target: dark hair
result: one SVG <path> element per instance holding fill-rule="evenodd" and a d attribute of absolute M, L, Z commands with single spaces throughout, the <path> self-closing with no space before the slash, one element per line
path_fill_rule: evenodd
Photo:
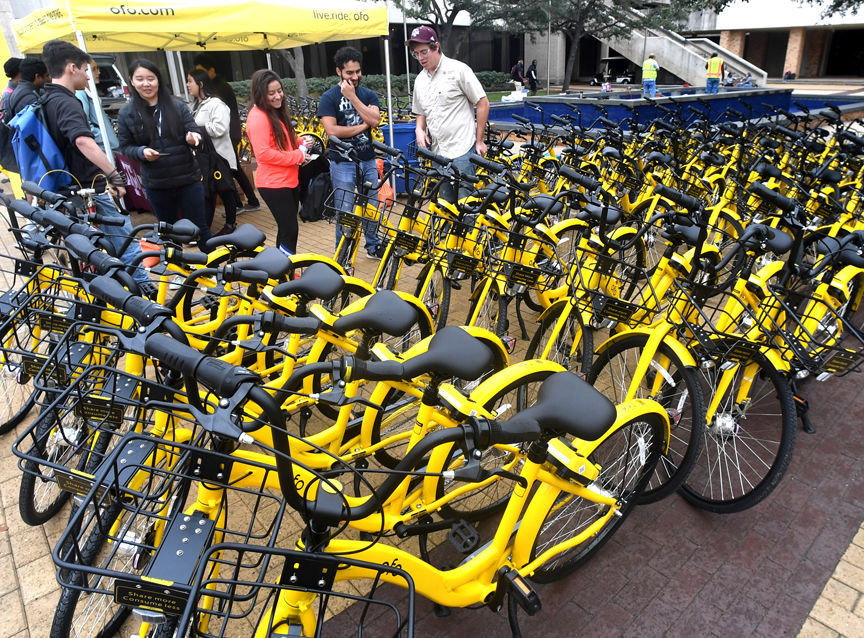
<path fill-rule="evenodd" d="M 28 82 L 34 82 L 37 75 L 43 76 L 47 74 L 47 69 L 45 63 L 40 59 L 32 57 L 28 57 L 23 60 L 20 66 L 21 79 Z"/>
<path fill-rule="evenodd" d="M 192 69 L 186 74 L 199 86 L 199 96 L 198 100 L 201 101 L 207 97 L 211 97 L 214 93 L 212 86 L 212 82 L 207 71 L 200 69 Z"/>
<path fill-rule="evenodd" d="M 346 63 L 350 61 L 356 61 L 362 66 L 363 57 L 361 52 L 356 48 L 348 46 L 344 46 L 337 50 L 334 56 L 334 63 L 339 70 L 343 69 Z"/>
<path fill-rule="evenodd" d="M 130 79 L 131 109 L 140 116 L 144 123 L 145 134 L 149 136 L 149 143 L 153 144 L 159 135 L 152 111 L 149 106 L 139 94 L 132 84 L 131 80 L 136 70 L 142 68 L 152 72 L 156 77 L 158 85 L 157 98 L 157 105 L 161 114 L 162 128 L 162 137 L 170 137 L 182 136 L 183 131 L 180 113 L 175 102 L 162 78 L 161 72 L 153 62 L 144 58 L 139 58 L 132 61 L 128 67 L 128 75 Z"/>
<path fill-rule="evenodd" d="M 251 97 L 254 104 L 257 108 L 264 112 L 268 119 L 273 133 L 277 148 L 281 150 L 287 150 L 285 136 L 280 123 L 284 125 L 289 134 L 292 146 L 296 149 L 298 145 L 297 136 L 292 121 L 291 115 L 287 104 L 287 100 L 283 99 L 281 108 L 277 110 L 270 105 L 267 99 L 268 86 L 274 81 L 282 82 L 279 76 L 270 69 L 260 69 L 253 73 L 251 80 Z"/>
<path fill-rule="evenodd" d="M 201 52 L 194 56 L 193 63 L 196 67 L 200 65 L 204 69 L 208 69 L 213 68 L 218 74 L 219 70 L 216 60 L 216 57 L 210 53 L 206 52 Z"/>
<path fill-rule="evenodd" d="M 77 67 L 89 63 L 90 57 L 87 53 L 69 42 L 54 39 L 47 42 L 43 47 L 42 58 L 49 74 L 55 79 L 59 78 L 64 74 L 66 66 L 71 62 Z"/>
<path fill-rule="evenodd" d="M 20 73 L 20 68 L 23 58 L 10 57 L 4 64 L 4 71 L 6 76 L 11 79 Z"/>

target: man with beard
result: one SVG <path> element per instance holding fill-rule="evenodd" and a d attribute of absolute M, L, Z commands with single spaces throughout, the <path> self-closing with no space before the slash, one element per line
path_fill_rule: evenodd
<path fill-rule="evenodd" d="M 359 185 L 354 163 L 334 153 L 330 154 L 330 172 L 333 189 L 338 191 L 334 203 L 342 211 L 351 212 L 354 192 L 364 181 L 377 184 L 379 180 L 371 134 L 372 129 L 380 125 L 379 101 L 376 93 L 360 85 L 362 76 L 362 53 L 355 48 L 346 46 L 339 49 L 333 57 L 339 82 L 320 97 L 318 113 L 326 134 L 351 144 L 360 163 Z M 364 222 L 365 248 L 369 259 L 378 259 L 379 238 L 376 233 L 377 222 Z M 336 239 L 337 247 L 343 233 L 342 226 L 336 225 Z M 373 199 L 377 198 L 377 190 L 365 193 Z"/>

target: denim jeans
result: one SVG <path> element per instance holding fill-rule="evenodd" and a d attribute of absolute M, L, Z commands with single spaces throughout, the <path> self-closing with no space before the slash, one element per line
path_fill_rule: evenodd
<path fill-rule="evenodd" d="M 706 84 L 706 94 L 715 94 L 719 92 L 719 88 L 720 80 L 719 78 L 708 78 Z"/>
<path fill-rule="evenodd" d="M 353 198 L 348 195 L 358 190 L 363 184 L 356 184 L 356 177 L 355 164 L 351 162 L 330 162 L 330 168 L 331 180 L 334 191 L 339 190 L 344 192 L 334 195 L 334 205 L 343 212 L 352 212 Z M 366 250 L 371 253 L 377 251 L 381 240 L 377 235 L 377 222 L 371 220 L 363 223 Z M 379 178 L 375 159 L 360 161 L 360 168 L 364 182 L 378 183 Z M 344 232 L 342 226 L 337 223 L 335 232 L 336 248 Z M 378 193 L 377 190 L 368 192 L 371 201 L 377 201 Z"/>
<path fill-rule="evenodd" d="M 92 199 L 96 212 L 107 218 L 118 218 L 123 219 L 123 226 L 105 224 L 100 228 L 114 248 L 119 257 L 124 264 L 131 265 L 138 259 L 140 264 L 141 247 L 138 239 L 133 239 L 124 252 L 123 246 L 133 233 L 132 225 L 128 215 L 121 214 L 116 207 L 109 193 L 95 194 Z M 148 274 L 140 265 L 131 273 L 135 281 L 141 283 L 150 281 Z"/>
<path fill-rule="evenodd" d="M 643 80 L 643 87 L 642 98 L 653 98 L 656 93 L 656 79 L 650 79 L 646 80 Z"/>
<path fill-rule="evenodd" d="M 190 220 L 199 228 L 198 247 L 203 251 L 205 242 L 213 236 L 206 221 L 204 188 L 202 182 L 198 181 L 172 188 L 158 189 L 146 188 L 145 191 L 158 220 L 172 224 L 183 218 Z"/>
<path fill-rule="evenodd" d="M 472 147 L 469 151 L 462 155 L 451 160 L 451 164 L 460 171 L 462 175 L 472 180 L 476 177 L 475 169 L 475 165 L 471 163 L 469 157 L 477 151 Z M 449 183 L 442 185 L 439 191 L 439 198 L 451 203 L 455 202 L 452 185 Z M 473 188 L 464 185 L 460 185 L 458 193 L 459 198 L 465 197 L 473 191 Z"/>

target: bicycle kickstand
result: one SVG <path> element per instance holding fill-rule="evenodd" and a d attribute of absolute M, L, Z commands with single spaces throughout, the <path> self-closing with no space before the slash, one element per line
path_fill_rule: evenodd
<path fill-rule="evenodd" d="M 792 381 L 791 388 L 795 405 L 797 418 L 801 420 L 803 431 L 809 434 L 815 434 L 816 431 L 809 418 L 809 404 L 808 400 L 800 395 L 796 383 Z"/>

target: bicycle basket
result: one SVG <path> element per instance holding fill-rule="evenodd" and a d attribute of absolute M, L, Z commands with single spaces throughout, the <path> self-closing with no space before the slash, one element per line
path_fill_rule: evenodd
<path fill-rule="evenodd" d="M 359 232 L 364 224 L 377 224 L 381 214 L 381 210 L 385 204 L 378 200 L 377 193 L 369 195 L 350 191 L 343 189 L 334 189 L 325 202 L 324 207 L 324 214 L 330 221 L 334 221 L 342 226 Z"/>
<path fill-rule="evenodd" d="M 447 273 L 449 278 L 458 280 L 465 279 L 482 268 L 483 257 L 486 253 L 488 238 L 488 234 L 484 229 L 476 227 L 473 223 L 465 222 L 441 216 L 435 215 L 431 219 L 431 247 L 434 253 L 438 254 L 447 267 Z"/>
<path fill-rule="evenodd" d="M 401 202 L 395 201 L 381 211 L 381 222 L 378 227 L 378 234 L 384 242 L 392 242 L 402 255 L 409 254 L 417 258 L 428 251 L 428 244 L 430 237 L 430 217 L 428 213 L 417 207 Z"/>
<path fill-rule="evenodd" d="M 515 293 L 521 292 L 527 288 L 543 291 L 557 287 L 567 271 L 566 267 L 557 256 L 556 247 L 551 241 L 516 231 L 496 229 L 489 231 L 489 238 L 486 250 L 485 268 L 488 273 L 503 283 Z"/>
<path fill-rule="evenodd" d="M 575 247 L 575 268 L 571 268 L 570 277 L 571 298 L 576 299 L 582 310 L 588 312 L 591 317 L 591 324 L 596 327 L 610 324 L 637 325 L 649 325 L 662 306 L 650 283 L 650 278 L 645 268 L 618 257 L 618 253 L 611 253 L 604 250 L 581 247 Z"/>
<path fill-rule="evenodd" d="M 843 376 L 849 372 L 859 370 L 864 359 L 864 344 L 861 336 L 852 329 L 825 298 L 806 291 L 784 289 L 779 286 L 769 286 L 777 312 L 777 328 L 773 335 L 773 342 L 780 350 L 786 360 L 794 361 L 811 374 L 823 378 L 827 375 Z"/>
<path fill-rule="evenodd" d="M 309 553 L 274 547 L 254 547 L 249 545 L 223 543 L 209 548 L 200 562 L 179 627 L 189 627 L 191 636 L 214 637 L 246 635 L 250 632 L 250 623 L 281 623 L 280 627 L 291 636 L 289 626 L 301 624 L 299 619 L 273 618 L 273 607 L 277 597 L 293 592 L 299 598 L 311 602 L 310 618 L 319 622 L 310 632 L 301 635 L 339 637 L 347 635 L 413 637 L 414 585 L 409 574 L 397 567 L 371 563 L 324 553 Z M 355 582 L 361 578 L 368 583 L 368 587 Z M 249 569 L 249 565 L 261 565 L 264 569 Z M 354 579 L 355 587 L 346 578 Z"/>

